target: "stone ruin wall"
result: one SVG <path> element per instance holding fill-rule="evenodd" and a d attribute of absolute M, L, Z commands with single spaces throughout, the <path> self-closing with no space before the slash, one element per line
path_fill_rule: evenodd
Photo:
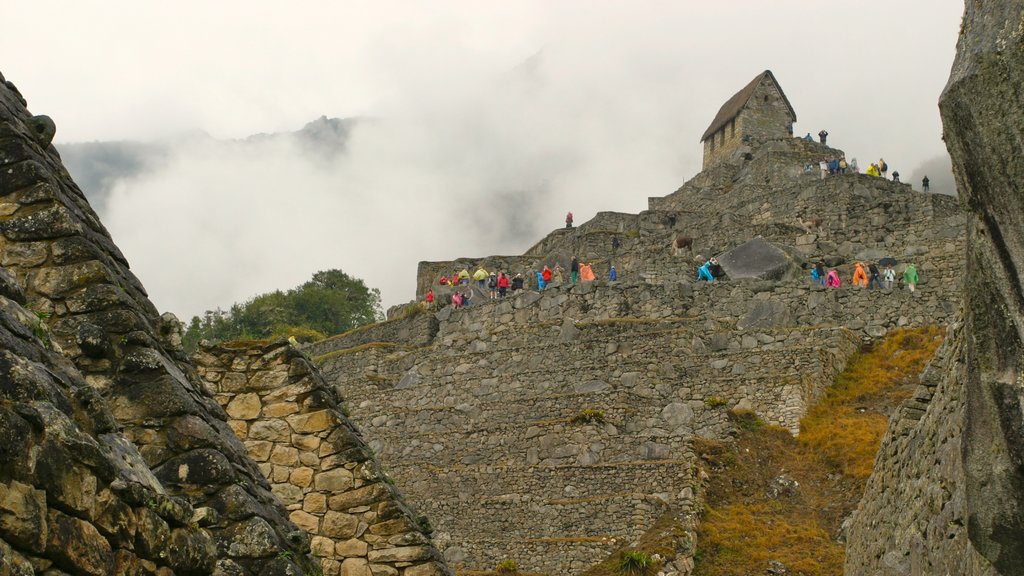
<path fill-rule="evenodd" d="M 792 135 L 793 119 L 781 93 L 770 79 L 764 77 L 751 94 L 749 99 L 737 116 L 703 142 L 703 170 L 728 160 L 737 160 L 740 155 L 753 149 L 748 143 L 743 141 L 744 136 L 748 136 L 755 142 L 768 141 Z"/>
<path fill-rule="evenodd" d="M 357 346 L 380 342 L 401 342 L 410 346 L 427 345 L 432 341 L 438 329 L 439 321 L 431 314 L 419 314 L 414 316 L 397 318 L 358 328 L 342 334 L 302 346 L 303 352 L 310 357 L 315 357 L 342 348 L 347 349 Z"/>
<path fill-rule="evenodd" d="M 205 343 L 193 357 L 199 372 L 214 388 L 214 397 L 229 415 L 228 423 L 270 484 L 272 490 L 289 511 L 289 519 L 312 537 L 311 548 L 326 576 L 442 576 L 448 573 L 423 526 L 424 522 L 400 498 L 387 475 L 380 469 L 355 426 L 348 420 L 336 394 L 306 357 L 283 341 L 264 343 L 213 345 Z"/>
<path fill-rule="evenodd" d="M 45 330 L 53 348 L 62 350 L 95 394 L 76 387 L 82 402 L 109 408 L 109 416 L 93 433 L 101 435 L 119 430 L 146 462 L 152 491 L 182 498 L 173 514 L 153 515 L 137 509 L 138 498 L 126 501 L 123 508 L 110 495 L 116 479 L 109 474 L 93 475 L 82 497 L 109 500 L 134 534 L 142 573 L 152 567 L 141 560 L 154 558 L 133 521 L 143 518 L 146 530 L 158 530 L 160 538 L 177 535 L 174 546 L 186 547 L 183 562 L 197 563 L 181 572 L 223 575 L 258 575 L 297 574 L 310 565 L 308 537 L 287 519 L 287 513 L 226 423 L 227 416 L 210 395 L 180 348 L 175 318 L 161 318 L 125 260 L 62 165 L 50 142 L 56 129 L 49 118 L 31 115 L 13 84 L 0 79 L 0 265 L 15 278 L 25 297 L 25 304 L 36 316 L 39 330 Z M 62 524 L 68 532 L 49 532 L 55 538 L 67 538 L 66 544 L 93 551 L 87 573 L 115 573 L 106 569 L 114 560 L 105 553 L 120 554 L 124 541 L 91 531 L 83 524 Z M 190 524 L 189 507 L 209 510 L 202 527 L 215 546 L 193 545 L 175 528 Z M 57 543 L 52 549 L 31 551 L 38 557 L 59 554 Z M 89 514 L 64 507 L 63 512 L 83 519 Z M 45 499 L 59 503 L 60 496 L 47 488 Z M 80 473 L 76 467 L 61 470 L 62 475 Z M 49 435 L 46 419 L 40 432 Z M 74 540 L 88 537 L 88 545 Z"/>
<path fill-rule="evenodd" d="M 821 180 L 814 176 L 800 175 L 765 184 L 756 165 L 788 150 L 798 158 L 811 143 L 795 140 L 754 158 L 754 169 L 741 170 L 736 183 L 725 193 L 717 187 L 725 176 L 714 181 L 697 176 L 675 194 L 650 201 L 652 209 L 637 215 L 605 213 L 571 231 L 557 230 L 523 255 L 421 263 L 417 279 L 417 298 L 421 298 L 428 287 L 441 294 L 436 279 L 454 267 L 474 269 L 479 261 L 489 269 L 495 265 L 526 273 L 544 264 L 560 263 L 566 270 L 573 255 L 593 264 L 597 278 L 606 280 L 610 261 L 615 263 L 621 283 L 643 282 L 658 285 L 692 282 L 701 259 L 723 252 L 755 237 L 794 247 L 809 263 L 821 259 L 836 266 L 846 283 L 851 280 L 854 261 L 896 257 L 898 278 L 906 262 L 916 263 L 923 289 L 946 292 L 951 301 L 958 301 L 963 280 L 963 262 L 965 247 L 965 218 L 954 197 L 914 192 L 907 186 L 864 175 L 845 175 Z M 693 237 L 693 248 L 677 252 L 669 247 L 677 234 Z M 618 236 L 621 244 L 618 253 L 612 254 L 611 237 Z M 821 219 L 821 225 L 807 228 L 799 220 Z M 713 212 L 698 206 L 715 206 Z M 536 286 L 529 277 L 526 286 Z"/>
<path fill-rule="evenodd" d="M 961 443 L 964 431 L 966 392 L 964 387 L 965 367 L 961 360 L 964 342 L 964 327 L 960 318 L 953 322 L 942 345 L 922 376 L 913 396 L 894 413 L 878 453 L 873 472 L 857 509 L 848 522 L 845 574 L 849 576 L 880 576 L 950 574 L 961 576 L 993 576 L 999 573 L 977 551 L 968 540 L 967 527 L 966 477 L 961 459 Z"/>
<path fill-rule="evenodd" d="M 1004 0 L 967 4 L 952 74 L 940 100 L 945 140 L 953 161 L 958 192 L 967 210 L 967 266 L 959 268 L 965 276 L 962 325 L 957 323 L 940 354 L 923 378 L 917 393 L 892 421 L 867 491 L 851 526 L 847 569 L 850 574 L 895 575 L 911 574 L 1018 575 L 1024 573 L 1024 476 L 1020 464 L 1024 438 L 1021 407 L 1024 402 L 1021 371 L 1024 307 L 1021 273 L 1024 268 L 1024 198 L 1020 184 L 1022 174 L 1021 119 L 1024 109 L 1018 88 L 1021 83 L 1024 6 L 1020 1 Z"/>
<path fill-rule="evenodd" d="M 581 284 L 570 290 L 557 288 L 460 311 L 442 310 L 439 330 L 432 346 L 407 347 L 400 342 L 347 345 L 342 338 L 334 342 L 338 349 L 318 356 L 327 380 L 338 385 L 356 420 L 373 438 L 370 443 L 401 489 L 435 524 L 438 544 L 454 567 L 486 569 L 509 557 L 526 569 L 562 574 L 583 569 L 641 533 L 669 508 L 695 515 L 701 507 L 692 470 L 694 437 L 723 438 L 731 429 L 724 412 L 729 408 L 749 408 L 792 429 L 813 397 L 836 376 L 860 339 L 844 329 L 821 329 L 803 300 L 783 326 L 736 328 L 739 323 L 752 320 L 753 303 L 788 293 L 794 302 L 814 289 L 760 286 L 762 296 L 742 285 L 682 286 L 667 295 L 662 286 Z M 585 409 L 601 410 L 607 426 L 572 422 Z M 903 310 L 903 322 L 921 321 L 921 311 Z"/>
<path fill-rule="evenodd" d="M 168 495 L 135 448 L 119 431 L 110 409 L 73 364 L 54 349 L 50 335 L 33 311 L 23 307 L 28 301 L 13 276 L 0 267 L 0 413 L 0 574 L 18 576 L 37 574 L 135 575 L 212 574 L 220 554 L 208 527 L 217 523 L 218 513 L 210 508 L 193 508 L 186 500 Z"/>

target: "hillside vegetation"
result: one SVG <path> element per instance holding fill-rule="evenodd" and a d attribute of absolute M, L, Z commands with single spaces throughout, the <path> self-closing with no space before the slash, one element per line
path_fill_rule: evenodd
<path fill-rule="evenodd" d="M 295 288 L 285 291 L 278 290 L 256 296 L 246 302 L 233 304 L 228 312 L 208 310 L 203 317 L 193 316 L 182 340 L 187 351 L 193 352 L 202 339 L 213 341 L 246 340 L 293 336 L 300 341 L 314 341 L 380 320 L 383 316 L 381 308 L 379 290 L 368 288 L 361 279 L 352 277 L 338 269 L 315 272 L 310 280 Z"/>
<path fill-rule="evenodd" d="M 699 531 L 695 576 L 723 576 L 772 573 L 799 575 L 838 575 L 843 573 L 844 544 L 837 540 L 843 521 L 856 506 L 872 468 L 891 411 L 912 392 L 916 379 L 942 340 L 943 331 L 935 326 L 895 331 L 875 347 L 855 355 L 834 384 L 801 422 L 801 433 L 796 439 L 783 429 L 766 425 L 750 413 L 732 412 L 739 431 L 736 443 L 703 442 L 699 447 L 703 466 L 714 471 L 706 495 L 706 509 Z"/>

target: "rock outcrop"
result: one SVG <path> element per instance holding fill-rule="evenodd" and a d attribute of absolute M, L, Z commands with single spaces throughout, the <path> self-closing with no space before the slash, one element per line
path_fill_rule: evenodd
<path fill-rule="evenodd" d="M 965 293 L 965 347 L 966 419 L 962 443 L 966 488 L 968 534 L 973 544 L 1003 574 L 1024 574 L 1024 367 L 1024 162 L 1024 99 L 1019 88 L 1024 80 L 1024 2 L 1005 0 L 985 3 L 968 2 L 951 76 L 940 101 L 945 139 L 953 161 L 958 191 L 971 214 L 968 220 L 967 276 L 969 289 Z"/>
<path fill-rule="evenodd" d="M 1024 382 L 1021 375 L 1024 346 L 1024 205 L 1022 154 L 1024 106 L 1019 87 L 1024 79 L 1024 2 L 1006 0 L 982 3 L 968 2 L 951 76 L 940 101 L 945 141 L 952 157 L 959 195 L 969 212 L 963 327 L 955 332 L 944 359 L 933 367 L 918 397 L 902 410 L 883 443 L 874 475 L 852 525 L 848 574 L 1024 574 Z"/>

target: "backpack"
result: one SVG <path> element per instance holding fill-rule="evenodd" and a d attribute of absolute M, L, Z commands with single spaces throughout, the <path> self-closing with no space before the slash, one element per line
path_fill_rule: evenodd
<path fill-rule="evenodd" d="M 887 163 L 883 162 L 880 167 L 882 172 L 886 172 L 888 169 Z"/>
<path fill-rule="evenodd" d="M 491 275 L 489 278 L 488 283 L 488 287 L 492 289 L 497 287 L 497 280 L 495 276 Z"/>

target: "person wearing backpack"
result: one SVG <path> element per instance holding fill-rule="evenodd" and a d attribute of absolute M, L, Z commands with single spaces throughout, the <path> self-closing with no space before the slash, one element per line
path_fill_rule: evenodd
<path fill-rule="evenodd" d="M 497 275 L 493 270 L 489 276 L 487 281 L 487 285 L 489 292 L 489 298 L 492 300 L 497 299 L 498 280 Z"/>
<path fill-rule="evenodd" d="M 880 158 L 878 165 L 878 167 L 881 177 L 887 178 L 888 165 L 883 158 Z"/>

